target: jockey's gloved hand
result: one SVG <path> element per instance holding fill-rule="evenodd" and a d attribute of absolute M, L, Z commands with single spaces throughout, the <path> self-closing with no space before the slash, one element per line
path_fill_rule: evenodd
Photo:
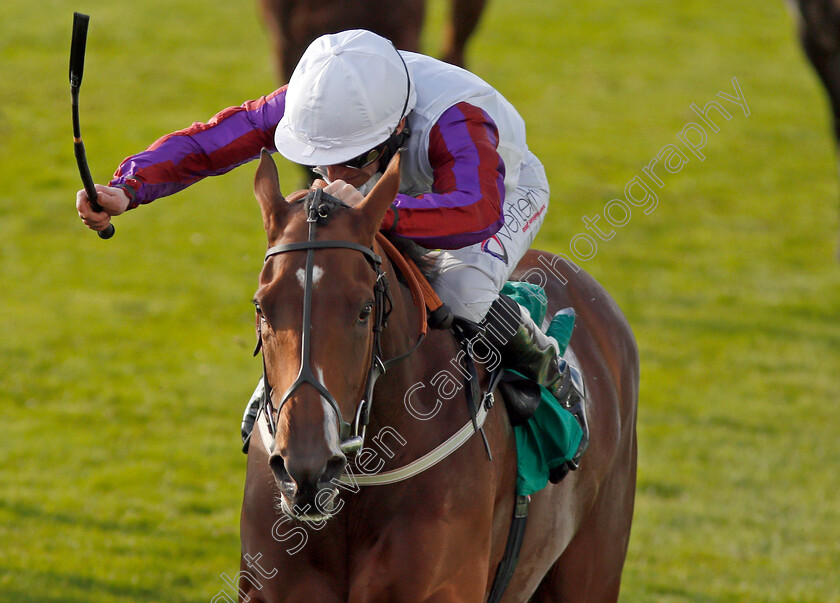
<path fill-rule="evenodd" d="M 324 187 L 324 192 L 342 201 L 352 207 L 360 203 L 364 198 L 360 191 L 352 185 L 342 180 L 335 180 Z"/>
<path fill-rule="evenodd" d="M 88 228 L 97 231 L 103 231 L 109 224 L 112 216 L 120 215 L 127 210 L 130 200 L 125 190 L 118 187 L 112 187 L 95 184 L 98 195 L 97 203 L 101 206 L 103 211 L 99 212 L 94 211 L 88 198 L 87 192 L 83 189 L 77 192 L 76 201 L 76 207 L 80 218 Z"/>

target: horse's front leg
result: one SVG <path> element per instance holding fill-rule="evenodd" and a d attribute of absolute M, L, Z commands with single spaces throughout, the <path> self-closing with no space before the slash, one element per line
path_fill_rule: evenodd
<path fill-rule="evenodd" d="M 493 532 L 504 531 L 506 524 L 494 521 L 493 494 L 483 497 L 487 503 L 483 504 L 476 502 L 481 498 L 480 493 L 471 505 L 464 505 L 454 513 L 450 506 L 434 509 L 420 508 L 386 520 L 377 527 L 377 538 L 371 542 L 360 543 L 351 554 L 352 561 L 349 568 L 350 594 L 348 600 L 352 603 L 431 603 L 483 601 L 489 578 L 489 568 L 497 563 L 502 550 Z"/>
<path fill-rule="evenodd" d="M 307 549 L 282 550 L 272 546 L 266 540 L 262 549 L 269 552 L 264 556 L 260 552 L 242 553 L 239 573 L 234 580 L 224 580 L 238 591 L 239 602 L 278 603 L 346 603 L 346 583 L 338 562 L 330 556 L 330 551 L 322 548 L 315 537 L 307 543 Z M 285 525 L 281 529 L 276 527 L 272 532 L 276 537 L 285 538 L 293 533 Z M 303 530 L 300 524 L 293 525 L 293 530 Z M 225 598 L 212 601 L 230 601 L 233 599 Z"/>
<path fill-rule="evenodd" d="M 423 543 L 414 543 L 410 546 L 414 551 L 388 555 L 392 558 L 387 562 L 378 555 L 372 556 L 366 567 L 355 576 L 351 576 L 349 603 L 449 603 L 482 602 L 486 590 L 488 561 L 486 549 L 470 551 L 456 563 L 452 560 L 447 561 L 437 555 L 436 547 L 430 547 Z"/>
<path fill-rule="evenodd" d="M 260 589 L 248 584 L 240 583 L 239 598 L 240 603 L 244 602 L 253 603 L 310 603 L 314 602 L 323 603 L 343 603 L 345 600 L 343 596 L 331 589 L 325 577 L 314 574 L 307 577 L 297 577 L 266 586 Z"/>

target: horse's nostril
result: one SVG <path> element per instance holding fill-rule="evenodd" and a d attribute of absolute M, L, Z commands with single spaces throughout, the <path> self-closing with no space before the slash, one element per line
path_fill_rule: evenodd
<path fill-rule="evenodd" d="M 346 457 L 337 455 L 333 457 L 327 462 L 323 475 L 319 481 L 326 486 L 327 485 L 338 486 L 338 481 L 347 463 Z"/>
<path fill-rule="evenodd" d="M 283 458 L 278 454 L 272 454 L 269 459 L 269 464 L 274 472 L 285 471 L 285 462 Z"/>
<path fill-rule="evenodd" d="M 284 459 L 280 455 L 274 454 L 269 458 L 269 465 L 277 480 L 280 485 L 293 490 L 295 486 L 294 482 L 286 469 L 286 465 Z"/>

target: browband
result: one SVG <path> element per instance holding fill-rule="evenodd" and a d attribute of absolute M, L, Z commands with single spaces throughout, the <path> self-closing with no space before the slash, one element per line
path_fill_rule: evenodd
<path fill-rule="evenodd" d="M 274 255 L 289 251 L 329 248 L 346 248 L 355 250 L 365 254 L 368 259 L 377 265 L 381 263 L 381 257 L 375 253 L 371 248 L 355 243 L 347 241 L 331 240 L 325 241 L 303 241 L 279 245 L 271 247 L 266 251 L 265 260 Z"/>

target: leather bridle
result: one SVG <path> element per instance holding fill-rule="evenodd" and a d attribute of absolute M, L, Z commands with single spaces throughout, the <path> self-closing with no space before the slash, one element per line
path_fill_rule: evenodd
<path fill-rule="evenodd" d="M 350 207 L 339 200 L 325 193 L 319 188 L 305 197 L 308 227 L 308 241 L 288 243 L 270 247 L 266 252 L 265 261 L 274 256 L 284 253 L 303 250 L 307 252 L 305 268 L 301 356 L 301 366 L 296 379 L 283 395 L 275 409 L 272 403 L 273 390 L 268 379 L 262 338 L 261 321 L 258 316 L 258 338 L 255 355 L 263 348 L 263 376 L 264 390 L 261 412 L 265 413 L 269 431 L 273 442 L 277 428 L 275 413 L 278 419 L 284 405 L 298 388 L 307 383 L 316 389 L 335 412 L 339 427 L 340 449 L 345 454 L 358 452 L 364 445 L 364 439 L 371 409 L 373 391 L 376 381 L 390 366 L 407 357 L 418 347 L 424 336 L 422 331 L 417 341 L 407 352 L 386 361 L 382 361 L 381 336 L 393 306 L 387 277 L 381 266 L 383 259 L 370 248 L 350 241 L 332 240 L 315 241 L 317 225 L 326 223 L 332 209 L 336 207 Z M 312 307 L 314 254 L 317 249 L 347 249 L 362 253 L 375 273 L 374 298 L 373 347 L 363 398 L 358 404 L 352 424 L 344 420 L 341 410 L 335 398 L 312 371 L 310 359 L 311 349 L 311 313 Z"/>

